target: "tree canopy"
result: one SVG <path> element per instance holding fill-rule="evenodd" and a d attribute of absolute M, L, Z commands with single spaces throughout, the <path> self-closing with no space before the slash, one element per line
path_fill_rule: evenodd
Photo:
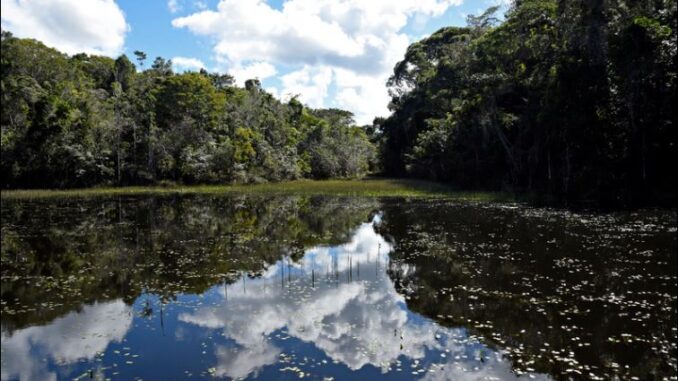
<path fill-rule="evenodd" d="M 34 40 L 14 38 L 9 32 L 2 32 L 2 159 L 0 166 L 3 187 L 61 187 L 144 184 L 166 181 L 192 183 L 259 182 L 303 178 L 355 177 L 377 170 L 389 175 L 428 178 L 466 188 L 524 191 L 571 199 L 602 201 L 675 200 L 676 178 L 669 163 L 676 158 L 676 1 L 580 0 L 515 0 L 501 21 L 494 6 L 477 16 L 469 16 L 466 27 L 446 27 L 410 45 L 388 82 L 391 116 L 375 119 L 372 126 L 356 127 L 351 112 L 335 109 L 312 110 L 294 98 L 282 103 L 264 90 L 257 78 L 246 81 L 244 88 L 235 86 L 233 77 L 223 73 L 195 72 L 173 73 L 171 61 L 158 57 L 148 66 L 145 52 L 134 51 L 138 67 L 124 55 L 115 59 L 84 54 L 67 56 Z"/>
<path fill-rule="evenodd" d="M 315 110 L 304 106 L 295 98 L 284 104 L 263 90 L 257 79 L 248 80 L 244 89 L 234 85 L 233 76 L 221 73 L 197 72 L 173 73 L 171 61 L 157 57 L 150 66 L 145 65 L 146 52 L 134 51 L 138 67 L 124 54 L 116 59 L 84 54 L 68 56 L 35 40 L 14 38 L 11 33 L 2 31 L 2 102 L 2 159 L 0 165 L 3 187 L 84 187 L 103 184 L 114 185 L 150 184 L 162 182 L 199 183 L 263 182 L 302 178 L 357 177 L 374 168 L 376 150 L 365 131 L 354 123 L 351 112 L 341 110 Z"/>
<path fill-rule="evenodd" d="M 575 199 L 602 200 L 634 200 L 656 196 L 675 199 L 676 177 L 670 163 L 676 156 L 675 102 L 676 98 L 676 0 L 635 2 L 622 0 L 604 1 L 525 0 L 515 1 L 501 24 L 495 16 L 497 8 L 491 8 L 481 15 L 469 17 L 467 27 L 448 27 L 410 45 L 403 60 L 397 64 L 389 81 L 392 116 L 375 121 L 374 129 L 381 132 L 381 157 L 384 168 L 390 175 L 421 177 L 451 182 L 461 187 L 527 191 Z"/>

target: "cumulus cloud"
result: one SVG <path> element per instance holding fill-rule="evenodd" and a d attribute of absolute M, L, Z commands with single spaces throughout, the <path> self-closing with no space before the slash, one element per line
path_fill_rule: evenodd
<path fill-rule="evenodd" d="M 338 107 L 343 109 L 352 110 L 357 116 L 356 120 L 360 123 L 372 123 L 370 117 L 386 115 L 388 113 L 387 106 L 390 99 L 385 87 L 385 83 L 389 74 L 375 77 L 365 75 L 357 74 L 349 70 L 341 69 L 335 69 L 335 74 L 338 90 L 335 97 L 335 101 Z"/>
<path fill-rule="evenodd" d="M 211 37 L 214 42 L 215 59 L 225 71 L 242 68 L 249 62 L 292 67 L 293 71 L 281 78 L 283 85 L 280 94 L 299 94 L 304 102 L 318 106 L 326 106 L 329 102 L 356 112 L 356 119 L 363 123 L 370 122 L 373 116 L 387 114 L 388 97 L 384 86 L 394 64 L 402 58 L 410 38 L 401 30 L 411 21 L 421 24 L 431 17 L 442 15 L 450 6 L 461 4 L 462 0 L 373 0 L 369 1 L 349 0 L 342 1 L 326 0 L 288 0 L 278 10 L 261 0 L 221 0 L 216 10 L 205 10 L 174 19 L 171 24 L 178 28 L 186 28 L 196 34 Z M 333 80 L 337 90 L 337 98 L 328 100 L 328 88 Z M 347 81 L 354 81 L 352 86 L 346 85 Z"/>
<path fill-rule="evenodd" d="M 126 33 L 130 30 L 124 14 L 117 4 L 112 0 L 56 0 L 52 1 L 44 0 L 1 0 L 2 13 L 1 20 L 2 28 L 10 31 L 20 38 L 36 38 L 47 45 L 69 54 L 84 53 L 112 56 L 119 55 L 123 50 Z"/>
<path fill-rule="evenodd" d="M 332 68 L 325 66 L 305 66 L 301 69 L 282 76 L 281 80 L 283 87 L 282 93 L 284 97 L 294 96 L 298 95 L 300 99 L 312 107 L 322 107 L 327 96 L 329 87 L 333 77 Z"/>
<path fill-rule="evenodd" d="M 229 74 L 233 75 L 237 83 L 241 85 L 248 79 L 252 79 L 256 78 L 262 80 L 274 76 L 277 72 L 276 67 L 267 62 L 254 62 L 244 65 L 239 64 L 233 67 L 229 70 Z"/>
<path fill-rule="evenodd" d="M 172 57 L 172 65 L 174 70 L 178 72 L 187 71 L 196 71 L 205 67 L 204 63 L 200 60 L 195 58 L 184 57 L 180 56 Z"/>

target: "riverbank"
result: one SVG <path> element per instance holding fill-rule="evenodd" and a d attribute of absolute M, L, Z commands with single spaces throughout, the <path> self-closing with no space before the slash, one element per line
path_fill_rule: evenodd
<path fill-rule="evenodd" d="M 58 197 L 98 197 L 125 195 L 198 194 L 258 193 L 275 194 L 303 194 L 360 196 L 369 197 L 448 197 L 458 199 L 484 201 L 510 201 L 514 199 L 510 194 L 495 192 L 477 192 L 459 191 L 445 184 L 422 180 L 371 178 L 367 179 L 337 180 L 301 180 L 285 182 L 244 185 L 191 185 L 110 187 L 100 187 L 80 189 L 32 189 L 4 190 L 0 192 L 2 199 L 24 199 Z"/>

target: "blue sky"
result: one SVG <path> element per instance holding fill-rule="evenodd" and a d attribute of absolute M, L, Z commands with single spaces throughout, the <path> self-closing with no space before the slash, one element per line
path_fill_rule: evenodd
<path fill-rule="evenodd" d="M 161 0 L 144 1 L 134 0 L 118 0 L 117 2 L 125 14 L 127 21 L 131 28 L 127 35 L 125 46 L 125 53 L 131 55 L 134 50 L 142 50 L 148 53 L 149 57 L 161 56 L 167 58 L 178 56 L 198 58 L 208 66 L 214 66 L 211 41 L 207 37 L 197 36 L 185 29 L 173 27 L 171 23 L 173 19 L 201 10 L 193 1 L 180 1 L 181 7 L 175 14 L 170 12 L 167 1 Z M 482 0 L 466 0 L 459 6 L 452 6 L 443 15 L 431 18 L 424 24 L 415 25 L 414 21 L 408 24 L 402 29 L 413 41 L 418 40 L 421 36 L 431 34 L 441 27 L 451 25 L 461 26 L 465 25 L 465 15 L 481 12 L 493 2 Z M 279 0 L 267 1 L 274 9 L 281 9 L 283 1 Z M 219 0 L 204 0 L 209 9 L 215 9 Z"/>
<path fill-rule="evenodd" d="M 158 56 L 173 60 L 176 71 L 206 69 L 234 74 L 239 84 L 248 78 L 256 77 L 262 80 L 263 87 L 283 100 L 295 94 L 312 107 L 338 107 L 353 111 L 359 123 L 370 123 L 373 117 L 387 115 L 388 96 L 385 82 L 395 63 L 402 58 L 407 45 L 447 25 L 464 25 L 466 14 L 476 14 L 501 0 L 269 0 L 57 0 L 2 0 L 2 27 L 21 37 L 36 38 L 69 54 L 82 51 L 113 56 L 123 53 L 132 56 L 132 51 L 141 50 L 147 53 L 150 62 Z"/>

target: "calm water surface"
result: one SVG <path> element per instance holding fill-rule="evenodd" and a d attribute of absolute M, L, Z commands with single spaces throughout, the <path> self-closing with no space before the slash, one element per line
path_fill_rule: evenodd
<path fill-rule="evenodd" d="M 677 379 L 677 250 L 675 210 L 651 210 L 606 214 L 533 208 L 522 205 L 425 200 L 288 196 L 228 196 L 119 197 L 107 199 L 2 200 L 2 380 L 129 380 L 236 379 L 269 380 L 369 380 Z"/>

